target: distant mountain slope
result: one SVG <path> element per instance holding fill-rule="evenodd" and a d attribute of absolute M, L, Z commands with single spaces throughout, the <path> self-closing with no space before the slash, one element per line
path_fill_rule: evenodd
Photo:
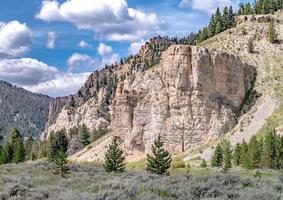
<path fill-rule="evenodd" d="M 47 121 L 48 115 L 48 106 L 51 99 L 50 97 L 44 95 L 32 93 L 21 88 L 12 85 L 4 81 L 0 81 L 0 127 L 3 127 L 5 133 L 7 133 L 11 127 L 16 127 L 20 130 L 21 134 L 26 135 L 32 134 L 34 136 L 39 137 L 44 128 Z"/>

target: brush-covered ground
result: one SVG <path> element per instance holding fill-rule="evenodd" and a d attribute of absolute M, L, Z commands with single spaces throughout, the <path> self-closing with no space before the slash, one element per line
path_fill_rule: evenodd
<path fill-rule="evenodd" d="M 64 179 L 52 173 L 52 165 L 44 160 L 38 162 L 29 162 L 16 165 L 14 164 L 4 165 L 0 167 L 0 199 L 22 199 L 26 200 L 41 199 L 56 199 L 81 200 L 96 199 L 115 200 L 119 199 L 124 200 L 154 200 L 165 199 L 172 200 L 177 199 L 181 200 L 200 199 L 237 199 L 248 200 L 252 199 L 261 200 L 278 200 L 283 199 L 283 176 L 280 176 L 281 172 L 275 171 L 262 171 L 262 178 L 254 178 L 255 171 L 248 171 L 240 169 L 233 169 L 228 173 L 221 173 L 221 169 L 201 168 L 184 168 L 170 171 L 171 176 L 158 176 L 150 174 L 143 170 L 128 170 L 123 174 L 106 173 L 101 165 L 93 164 L 70 164 L 71 173 L 68 177 Z"/>

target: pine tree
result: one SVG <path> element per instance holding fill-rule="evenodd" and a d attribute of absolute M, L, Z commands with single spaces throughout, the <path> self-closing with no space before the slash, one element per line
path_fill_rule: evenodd
<path fill-rule="evenodd" d="M 225 7 L 223 13 L 222 19 L 223 25 L 223 30 L 227 30 L 229 27 L 229 12 L 228 7 Z"/>
<path fill-rule="evenodd" d="M 275 167 L 275 163 L 274 160 L 276 156 L 276 138 L 275 129 L 270 129 L 272 130 L 269 130 L 265 137 L 264 142 L 263 151 L 262 155 L 261 162 L 262 167 L 267 168 L 273 169 Z"/>
<path fill-rule="evenodd" d="M 152 146 L 152 151 L 153 155 L 151 155 L 147 154 L 147 171 L 148 171 L 155 174 L 162 175 L 167 173 L 167 171 L 170 167 L 172 160 L 170 155 L 163 147 L 163 143 L 162 139 L 160 135 L 159 134 Z"/>
<path fill-rule="evenodd" d="M 269 26 L 268 32 L 269 40 L 271 43 L 276 43 L 278 40 L 278 34 L 275 29 L 275 26 L 274 21 L 272 21 Z"/>
<path fill-rule="evenodd" d="M 245 140 L 243 140 L 241 146 L 241 157 L 240 162 L 243 167 L 250 165 L 247 163 L 249 163 L 248 150 L 248 145 Z"/>
<path fill-rule="evenodd" d="M 240 143 L 237 143 L 235 147 L 233 155 L 234 163 L 237 167 L 238 166 L 241 164 L 241 147 Z"/>
<path fill-rule="evenodd" d="M 51 161 L 58 155 L 60 151 L 63 151 L 65 153 L 67 152 L 68 144 L 68 140 L 66 135 L 66 131 L 67 130 L 63 129 L 53 133 L 55 132 L 51 132 L 49 137 L 48 140 L 47 149 L 48 155 L 48 159 Z"/>
<path fill-rule="evenodd" d="M 216 148 L 215 149 L 213 157 L 212 155 L 211 165 L 215 167 L 219 167 L 222 166 L 223 156 L 223 150 L 220 144 L 217 144 Z"/>
<path fill-rule="evenodd" d="M 13 146 L 14 150 L 13 151 L 13 157 L 12 161 L 13 163 L 17 163 L 25 161 L 25 155 L 26 157 L 25 150 L 23 143 L 20 138 L 18 138 Z"/>
<path fill-rule="evenodd" d="M 29 160 L 31 160 L 32 156 L 33 144 L 34 140 L 33 142 L 33 137 L 31 136 L 29 136 L 25 143 L 25 149 L 28 161 Z"/>
<path fill-rule="evenodd" d="M 245 15 L 249 15 L 252 14 L 252 10 L 250 2 L 249 4 L 248 2 L 245 6 Z"/>
<path fill-rule="evenodd" d="M 243 15 L 245 12 L 245 5 L 242 3 L 240 3 L 239 6 L 238 15 Z"/>
<path fill-rule="evenodd" d="M 235 15 L 233 11 L 233 7 L 231 5 L 229 9 L 229 15 L 228 13 L 229 17 L 228 16 L 229 19 L 228 28 L 232 28 L 235 27 L 236 24 L 235 19 Z"/>
<path fill-rule="evenodd" d="M 80 143 L 84 145 L 85 146 L 89 144 L 90 144 L 90 133 L 86 125 L 84 124 L 83 123 L 80 127 L 79 125 L 78 132 Z"/>
<path fill-rule="evenodd" d="M 257 140 L 256 136 L 253 136 L 250 141 L 248 147 L 248 155 L 249 161 L 248 166 L 246 166 L 247 168 L 252 169 L 258 168 L 260 165 L 260 157 L 261 155 L 259 143 Z"/>
<path fill-rule="evenodd" d="M 226 171 L 232 167 L 232 150 L 230 141 L 226 139 L 224 139 L 221 141 L 221 145 L 223 152 L 223 171 Z"/>
<path fill-rule="evenodd" d="M 0 164 L 4 164 L 9 163 L 9 158 L 10 160 L 9 156 L 8 151 L 5 147 L 3 149 L 2 147 L 0 158 Z"/>
<path fill-rule="evenodd" d="M 214 36 L 216 28 L 216 26 L 215 22 L 214 15 L 212 15 L 210 22 L 208 26 L 208 36 L 209 38 Z"/>
<path fill-rule="evenodd" d="M 59 175 L 64 178 L 65 178 L 67 174 L 70 174 L 70 169 L 67 165 L 68 161 L 67 160 L 67 154 L 63 151 L 61 150 L 56 156 L 54 159 L 54 164 L 53 171 L 54 169 L 53 173 L 57 175 Z"/>
<path fill-rule="evenodd" d="M 222 24 L 221 20 L 220 22 L 219 20 L 216 25 L 215 34 L 217 34 L 221 33 L 223 29 Z"/>
<path fill-rule="evenodd" d="M 125 158 L 123 154 L 124 154 L 122 150 L 121 148 L 120 150 L 117 140 L 116 136 L 108 147 L 108 149 L 105 155 L 105 162 L 103 165 L 106 171 L 106 172 L 110 172 L 121 173 L 125 171 L 125 166 L 124 162 Z"/>

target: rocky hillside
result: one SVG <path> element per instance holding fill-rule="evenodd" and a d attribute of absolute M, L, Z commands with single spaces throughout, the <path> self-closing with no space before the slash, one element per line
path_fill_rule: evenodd
<path fill-rule="evenodd" d="M 17 127 L 23 135 L 29 135 L 31 134 L 38 138 L 43 131 L 48 118 L 48 105 L 51 99 L 48 96 L 37 94 L 32 93 L 3 81 L 0 81 L 0 127 L 3 127 L 5 134 L 13 127 Z"/>
<path fill-rule="evenodd" d="M 91 146 L 79 153 L 74 155 L 78 160 L 88 161 L 101 159 L 107 143 L 113 136 L 117 136 L 127 153 L 128 157 L 140 155 L 142 156 L 149 152 L 153 141 L 159 133 L 164 137 L 166 147 L 173 153 L 180 153 L 215 139 L 232 129 L 237 123 L 237 118 L 241 112 L 248 93 L 252 88 L 256 73 L 255 68 L 242 62 L 238 57 L 227 53 L 209 50 L 205 48 L 185 45 L 177 45 L 163 38 L 154 38 L 142 47 L 138 55 L 129 59 L 124 63 L 107 67 L 103 70 L 94 72 L 89 78 L 78 94 L 64 99 L 57 99 L 51 102 L 54 108 L 46 128 L 46 136 L 53 130 L 64 128 L 69 129 L 76 125 L 84 123 L 91 129 L 108 128 L 111 132 Z"/>

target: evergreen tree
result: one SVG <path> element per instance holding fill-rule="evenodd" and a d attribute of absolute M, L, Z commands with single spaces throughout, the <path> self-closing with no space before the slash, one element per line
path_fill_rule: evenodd
<path fill-rule="evenodd" d="M 218 143 L 215 149 L 213 156 L 212 155 L 211 165 L 215 167 L 219 167 L 222 166 L 223 156 L 223 151 L 221 145 Z"/>
<path fill-rule="evenodd" d="M 223 27 L 222 26 L 222 22 L 220 21 L 218 21 L 216 25 L 215 34 L 218 34 L 222 32 Z"/>
<path fill-rule="evenodd" d="M 226 139 L 224 139 L 221 141 L 221 145 L 223 152 L 223 171 L 226 171 L 232 167 L 232 150 L 230 141 Z"/>
<path fill-rule="evenodd" d="M 34 140 L 33 142 L 33 137 L 31 136 L 29 136 L 25 143 L 25 149 L 28 161 L 29 160 L 31 160 L 32 156 L 33 144 Z"/>
<path fill-rule="evenodd" d="M 68 144 L 68 140 L 66 135 L 66 131 L 67 130 L 63 129 L 53 133 L 55 132 L 51 132 L 50 135 L 48 139 L 47 149 L 48 153 L 48 159 L 51 161 L 58 155 L 60 151 L 63 151 L 65 153 L 67 152 Z"/>
<path fill-rule="evenodd" d="M 9 158 L 10 160 L 9 155 L 7 148 L 3 147 L 1 151 L 0 158 L 0 164 L 4 164 L 9 163 Z"/>
<path fill-rule="evenodd" d="M 265 137 L 264 142 L 263 151 L 262 155 L 261 162 L 262 167 L 267 168 L 273 169 L 275 167 L 275 163 L 274 160 L 276 156 L 276 138 L 275 129 L 270 129 L 272 130 L 269 130 Z"/>
<path fill-rule="evenodd" d="M 235 18 L 235 14 L 234 14 L 232 6 L 230 6 L 229 10 L 229 14 L 227 15 L 229 15 L 228 19 L 229 19 L 228 27 L 226 28 L 232 28 L 236 25 Z"/>
<path fill-rule="evenodd" d="M 159 175 L 166 174 L 168 169 L 169 169 L 172 161 L 170 154 L 163 148 L 163 143 L 162 139 L 160 135 L 159 134 L 156 140 L 155 140 L 153 145 L 152 146 L 152 151 L 153 155 L 147 155 L 147 171 L 154 173 Z"/>
<path fill-rule="evenodd" d="M 245 14 L 245 15 L 249 15 L 252 14 L 252 10 L 250 2 L 249 4 L 248 2 L 245 6 L 245 12 L 244 10 Z"/>
<path fill-rule="evenodd" d="M 223 13 L 222 19 L 223 25 L 223 30 L 227 30 L 229 27 L 229 12 L 228 7 L 225 7 Z"/>
<path fill-rule="evenodd" d="M 242 3 L 240 3 L 239 6 L 238 15 L 243 15 L 245 12 L 245 5 Z"/>
<path fill-rule="evenodd" d="M 234 163 L 237 167 L 238 166 L 241 164 L 241 147 L 240 143 L 237 143 L 235 147 L 233 155 Z"/>
<path fill-rule="evenodd" d="M 78 131 L 79 139 L 80 143 L 84 145 L 85 146 L 89 144 L 90 144 L 90 133 L 86 125 L 85 124 L 81 124 L 83 125 L 79 126 Z"/>
<path fill-rule="evenodd" d="M 248 146 L 248 154 L 249 162 L 247 168 L 254 169 L 259 167 L 260 165 L 260 159 L 261 155 L 259 143 L 257 140 L 256 136 L 253 136 L 250 141 L 249 145 Z"/>
<path fill-rule="evenodd" d="M 110 172 L 121 173 L 125 171 L 125 166 L 124 162 L 125 158 L 123 154 L 124 154 L 122 150 L 121 148 L 120 150 L 117 140 L 116 136 L 108 147 L 108 149 L 105 155 L 105 162 L 103 165 L 106 171 L 106 172 Z"/>
<path fill-rule="evenodd" d="M 19 138 L 18 138 L 13 146 L 14 150 L 13 148 L 13 157 L 12 161 L 13 163 L 17 163 L 25 161 L 25 155 L 26 157 L 24 145 L 21 139 Z"/>
<path fill-rule="evenodd" d="M 278 33 L 276 31 L 274 21 L 272 21 L 269 26 L 268 32 L 269 40 L 271 43 L 276 43 L 278 40 Z"/>
<path fill-rule="evenodd" d="M 64 151 L 60 150 L 60 151 L 56 156 L 54 159 L 54 164 L 53 171 L 54 169 L 53 173 L 57 175 L 59 175 L 64 178 L 65 178 L 67 174 L 70 174 L 70 169 L 67 165 L 67 155 Z"/>
<path fill-rule="evenodd" d="M 241 146 L 241 157 L 240 162 L 242 166 L 248 166 L 249 164 L 248 165 L 249 160 L 248 153 L 248 145 L 245 140 L 243 140 Z"/>
<path fill-rule="evenodd" d="M 208 36 L 209 38 L 214 36 L 216 28 L 216 26 L 215 22 L 214 15 L 212 15 L 210 22 L 208 26 Z"/>

